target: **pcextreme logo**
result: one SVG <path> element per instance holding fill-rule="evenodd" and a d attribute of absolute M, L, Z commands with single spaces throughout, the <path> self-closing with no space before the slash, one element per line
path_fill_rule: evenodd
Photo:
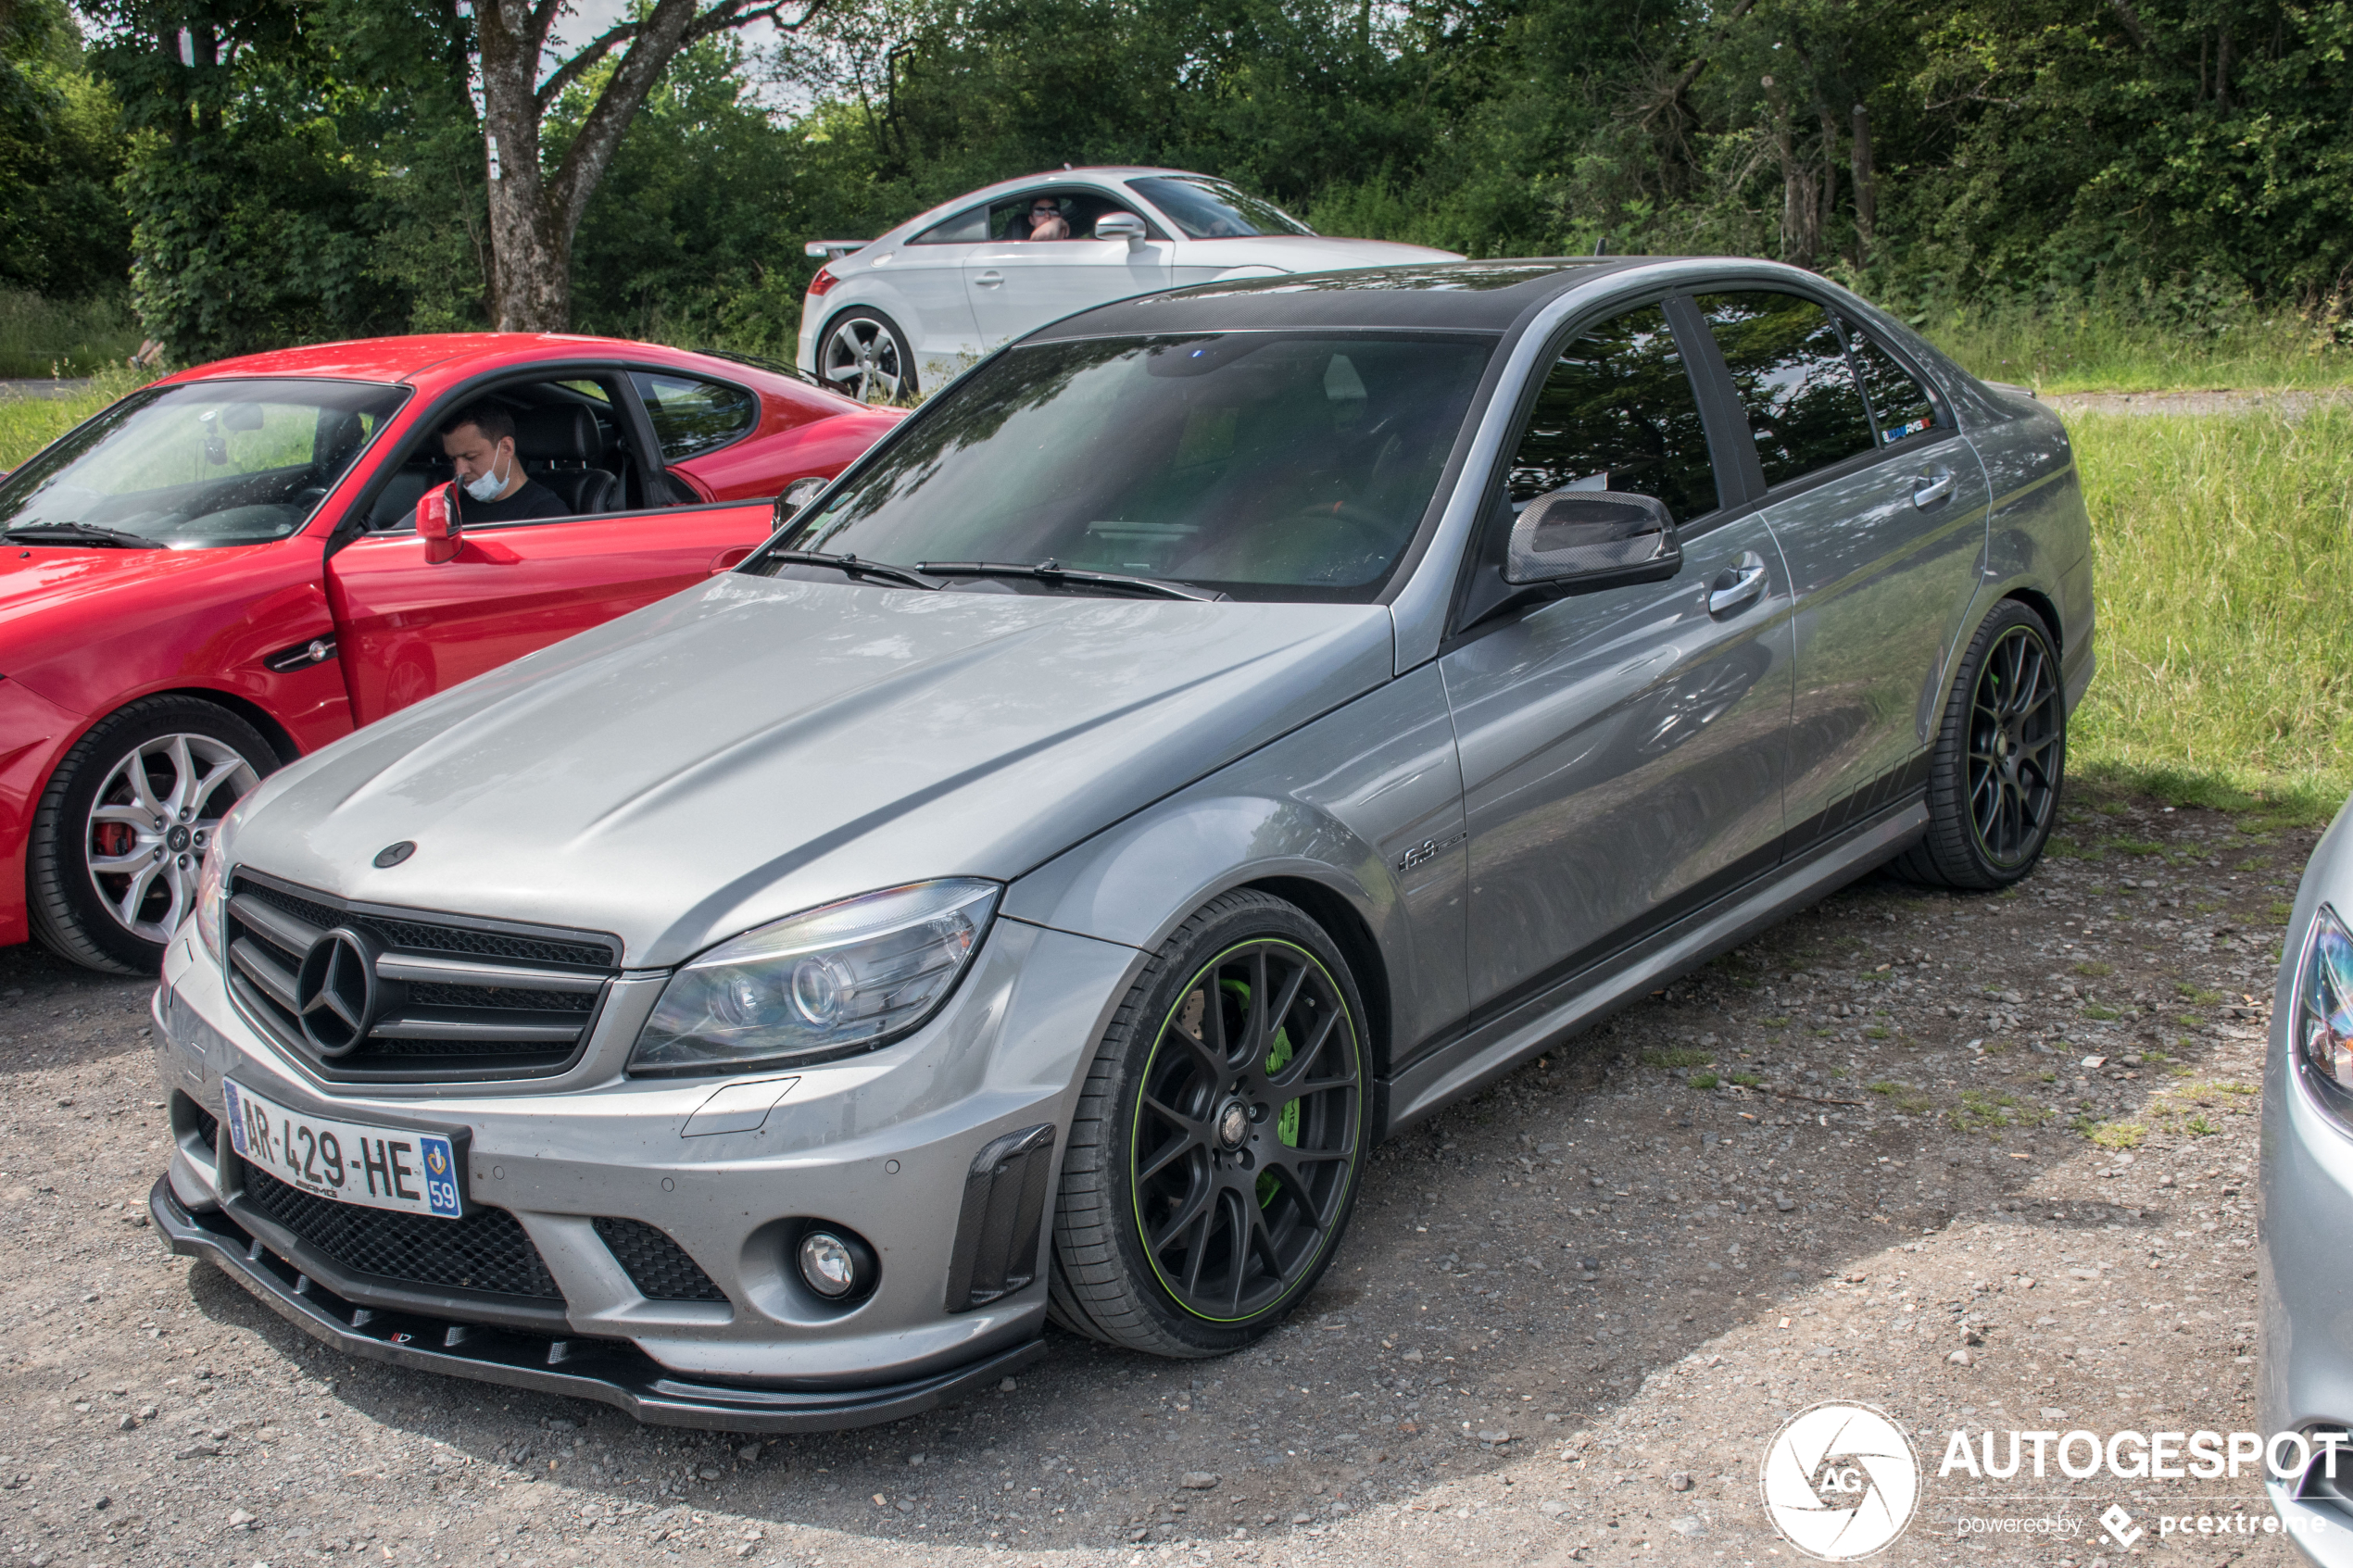
<path fill-rule="evenodd" d="M 1798 1412 L 1783 1424 L 1768 1448 L 1762 1475 L 1763 1500 L 1768 1514 L 1781 1536 L 1800 1552 L 1824 1562 L 1847 1562 L 1875 1554 L 1893 1543 L 1911 1522 L 1919 1497 L 1920 1465 L 1909 1440 L 1890 1418 L 1872 1406 L 1846 1401 L 1824 1401 Z"/>

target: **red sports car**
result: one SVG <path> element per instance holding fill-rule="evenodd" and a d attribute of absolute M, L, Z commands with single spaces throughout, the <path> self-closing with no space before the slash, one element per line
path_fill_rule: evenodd
<path fill-rule="evenodd" d="M 682 588 L 738 560 L 774 530 L 773 500 L 799 480 L 834 476 L 899 418 L 746 361 L 585 336 L 472 334 L 386 339 L 307 347 L 215 363 L 143 388 L 68 433 L 0 482 L 0 945 L 36 936 L 66 959 L 114 972 L 151 972 L 185 910 L 212 826 L 262 774 L 406 704 Z M 461 495 L 456 541 L 419 536 L 420 499 L 456 478 L 443 435 L 456 411 L 485 409 L 485 422 L 511 439 L 486 489 L 527 474 L 540 518 L 465 525 Z"/>

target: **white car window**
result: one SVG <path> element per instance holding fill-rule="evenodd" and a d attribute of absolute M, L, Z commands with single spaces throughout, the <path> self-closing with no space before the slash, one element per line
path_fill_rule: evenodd
<path fill-rule="evenodd" d="M 912 245 L 937 245 L 977 243 L 989 239 L 988 225 L 989 207 L 979 206 L 966 210 L 920 233 L 908 243 Z"/>

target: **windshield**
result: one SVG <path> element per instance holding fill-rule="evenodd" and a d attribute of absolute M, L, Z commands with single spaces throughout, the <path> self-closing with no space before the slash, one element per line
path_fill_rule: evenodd
<path fill-rule="evenodd" d="M 824 508 L 779 539 L 779 546 L 895 563 L 999 561 L 1153 578 L 1249 599 L 1365 601 L 1377 596 L 1422 521 L 1494 340 L 1487 336 L 1232 334 L 1106 339 L 1014 346 L 925 406 Z M 978 591 L 1066 591 L 1053 583 L 955 580 L 950 585 Z"/>
<path fill-rule="evenodd" d="M 0 484 L 0 528 L 10 532 L 72 527 L 112 530 L 181 548 L 262 543 L 296 533 L 408 394 L 404 387 L 308 379 L 207 381 L 143 390 L 125 398 L 52 445 Z"/>
<path fill-rule="evenodd" d="M 1275 235 L 1312 235 L 1314 231 L 1266 201 L 1223 182 L 1194 176 L 1151 176 L 1130 179 L 1127 185 L 1159 208 L 1186 236 L 1195 239 Z"/>

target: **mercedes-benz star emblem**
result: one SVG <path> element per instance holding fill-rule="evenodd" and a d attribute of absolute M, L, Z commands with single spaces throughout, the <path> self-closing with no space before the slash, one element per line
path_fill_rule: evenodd
<path fill-rule="evenodd" d="M 376 970 L 377 945 L 362 933 L 339 926 L 315 941 L 304 957 L 296 983 L 296 1000 L 300 1024 L 307 1039 L 323 1058 L 346 1055 L 361 1044 L 375 1021 L 381 999 Z"/>
<path fill-rule="evenodd" d="M 400 864 L 414 853 L 416 847 L 415 842 L 403 840 L 394 843 L 380 850 L 373 858 L 372 864 L 379 869 L 387 869 Z"/>
<path fill-rule="evenodd" d="M 1238 1102 L 1229 1102 L 1220 1114 L 1216 1125 L 1216 1135 L 1221 1145 L 1228 1150 L 1239 1149 L 1247 1139 L 1250 1123 L 1247 1110 Z"/>

